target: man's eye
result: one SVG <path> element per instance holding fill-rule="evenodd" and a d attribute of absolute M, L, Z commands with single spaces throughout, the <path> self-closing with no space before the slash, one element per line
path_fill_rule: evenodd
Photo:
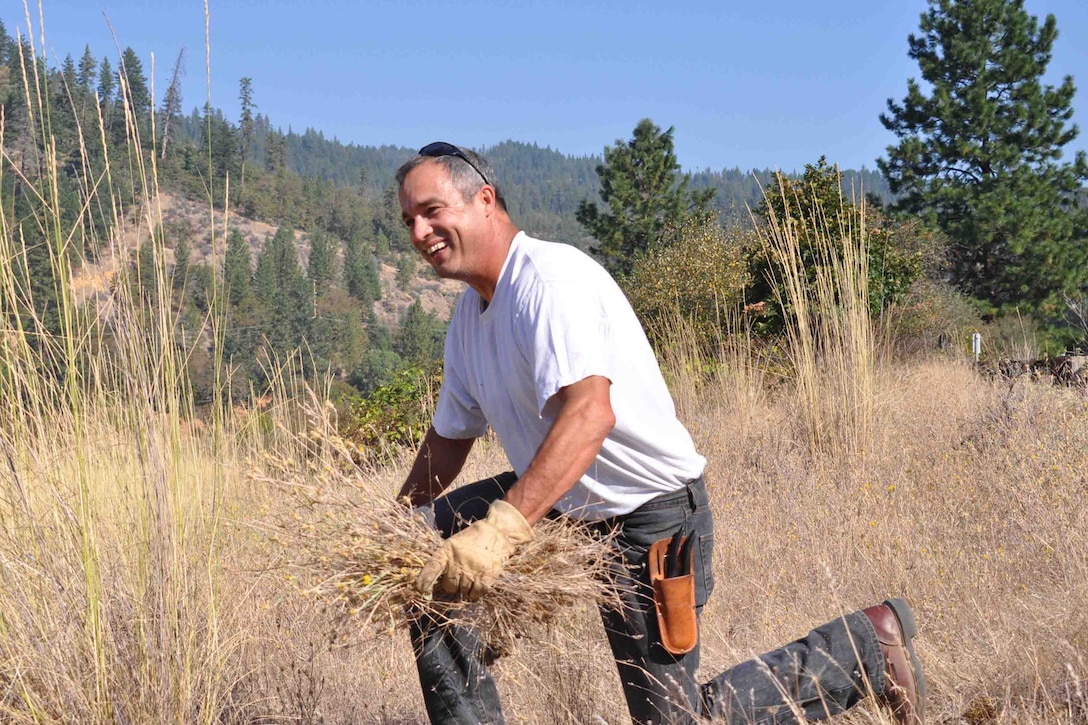
<path fill-rule="evenodd" d="M 403 218 L 402 220 L 405 225 L 405 226 L 410 227 L 412 226 L 413 220 L 409 218 Z"/>

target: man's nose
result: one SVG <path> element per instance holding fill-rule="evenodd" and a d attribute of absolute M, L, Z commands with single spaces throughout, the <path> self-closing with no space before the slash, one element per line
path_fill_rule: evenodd
<path fill-rule="evenodd" d="M 410 234 L 410 238 L 413 244 L 425 240 L 429 235 L 431 230 L 429 225 L 423 217 L 418 216 L 413 219 L 409 230 Z"/>

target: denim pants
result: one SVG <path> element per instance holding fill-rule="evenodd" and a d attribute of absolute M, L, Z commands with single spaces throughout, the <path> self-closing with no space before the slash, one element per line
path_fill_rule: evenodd
<path fill-rule="evenodd" d="M 624 560 L 613 567 L 612 575 L 630 584 L 622 612 L 602 610 L 601 615 L 634 724 L 691 723 L 696 716 L 731 723 L 796 723 L 799 714 L 812 721 L 842 712 L 871 692 L 882 693 L 885 685 L 883 657 L 872 623 L 858 611 L 815 628 L 804 638 L 725 671 L 703 684 L 698 684 L 699 648 L 679 657 L 667 653 L 661 645 L 647 572 L 648 546 L 686 526 L 697 539 L 694 555 L 697 612 L 701 610 L 713 588 L 713 525 L 705 485 L 701 477 L 680 491 L 655 498 L 632 513 L 593 524 L 601 531 L 617 530 L 614 540 Z M 423 620 L 413 623 L 411 636 L 426 707 L 431 723 L 446 725 L 504 722 L 496 685 L 485 664 L 483 644 L 471 629 Z M 431 506 L 436 526 L 446 538 L 469 523 L 486 516 L 488 507 L 517 481 L 511 472 L 461 487 L 435 500 Z"/>

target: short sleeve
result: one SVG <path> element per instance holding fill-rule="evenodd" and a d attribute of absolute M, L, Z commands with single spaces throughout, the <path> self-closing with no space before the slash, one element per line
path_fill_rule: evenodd
<path fill-rule="evenodd" d="M 602 376 L 613 380 L 606 348 L 609 335 L 609 327 L 598 290 L 591 285 L 567 281 L 559 282 L 540 282 L 536 287 L 524 313 L 520 331 L 527 356 L 533 366 L 536 391 L 538 414 L 542 413 L 548 400 L 562 388 L 592 376 Z"/>
<path fill-rule="evenodd" d="M 475 438 L 483 436 L 486 432 L 488 423 L 479 405 L 464 382 L 463 359 L 459 346 L 453 341 L 453 335 L 447 335 L 444 353 L 444 375 L 432 424 L 437 433 L 445 438 L 458 439 Z"/>

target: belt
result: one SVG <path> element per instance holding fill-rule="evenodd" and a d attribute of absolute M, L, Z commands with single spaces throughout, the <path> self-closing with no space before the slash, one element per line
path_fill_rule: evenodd
<path fill-rule="evenodd" d="M 636 513 L 655 510 L 673 508 L 686 505 L 693 510 L 700 505 L 708 505 L 709 501 L 707 496 L 704 477 L 700 476 L 686 483 L 684 487 L 675 491 L 661 494 L 643 504 L 630 513 L 618 515 L 609 519 L 617 523 Z"/>

